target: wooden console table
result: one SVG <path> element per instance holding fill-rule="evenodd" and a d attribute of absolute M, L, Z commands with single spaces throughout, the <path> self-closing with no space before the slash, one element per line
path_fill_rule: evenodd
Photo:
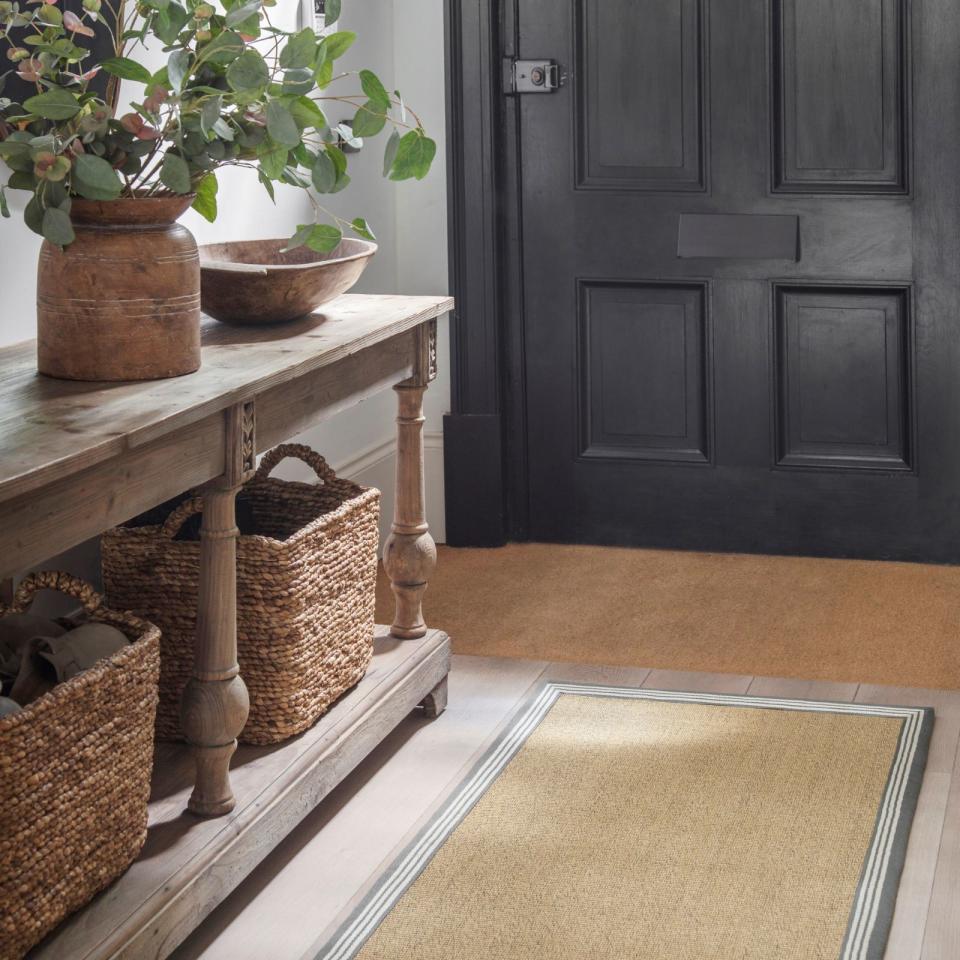
<path fill-rule="evenodd" d="M 450 298 L 346 295 L 305 320 L 279 327 L 233 328 L 205 321 L 202 369 L 174 380 L 109 385 L 59 381 L 37 376 L 32 342 L 0 350 L 0 576 L 16 574 L 192 487 L 206 485 L 202 532 L 200 602 L 193 678 L 183 698 L 188 746 L 159 745 L 147 848 L 127 874 L 67 922 L 35 951 L 41 957 L 165 957 L 342 778 L 419 702 L 432 717 L 445 707 L 449 649 L 447 636 L 424 625 L 420 602 L 436 556 L 425 518 L 422 435 L 424 390 L 436 374 L 436 318 L 452 309 Z M 252 472 L 259 453 L 391 385 L 399 394 L 396 513 L 383 558 L 397 600 L 394 625 L 379 629 L 373 665 L 367 677 L 308 732 L 276 748 L 243 748 L 232 788 L 229 768 L 248 709 L 236 651 L 235 493 Z"/>

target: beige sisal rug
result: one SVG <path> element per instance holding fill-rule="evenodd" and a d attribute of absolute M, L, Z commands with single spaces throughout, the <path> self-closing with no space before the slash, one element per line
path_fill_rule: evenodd
<path fill-rule="evenodd" d="M 538 690 L 321 949 L 318 960 L 625 960 L 878 960 L 883 954 L 933 720 L 930 710 L 547 683 Z"/>

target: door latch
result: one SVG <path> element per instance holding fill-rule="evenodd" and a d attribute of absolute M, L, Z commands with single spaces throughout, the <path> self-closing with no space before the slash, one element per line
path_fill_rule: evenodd
<path fill-rule="evenodd" d="M 565 84 L 567 76 L 558 63 L 552 60 L 509 60 L 509 80 L 508 91 L 514 93 L 553 93 Z"/>

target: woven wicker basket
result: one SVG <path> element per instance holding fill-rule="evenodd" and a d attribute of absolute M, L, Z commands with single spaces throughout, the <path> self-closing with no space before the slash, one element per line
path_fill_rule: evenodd
<path fill-rule="evenodd" d="M 237 542 L 238 654 L 240 670 L 250 695 L 250 714 L 240 740 L 262 745 L 282 741 L 310 727 L 341 694 L 363 677 L 372 655 L 380 493 L 338 478 L 320 455 L 305 446 L 288 444 L 268 452 L 242 493 L 255 534 L 241 534 Z M 160 690 L 156 735 L 162 739 L 181 739 L 179 699 L 192 670 L 197 601 L 200 542 L 176 537 L 184 522 L 203 508 L 201 498 L 191 498 L 175 509 L 162 524 L 126 525 L 109 531 L 102 539 L 103 577 L 110 604 L 132 610 L 158 624 L 162 632 Z M 308 484 L 268 477 L 274 466 L 287 456 L 299 458 L 316 470 L 320 483 Z"/>
<path fill-rule="evenodd" d="M 66 574 L 49 572 L 30 575 L 20 584 L 9 612 L 24 612 L 39 589 L 56 589 L 81 601 L 89 619 L 115 625 L 135 643 L 60 685 L 19 712 L 0 719 L 0 959 L 19 958 L 69 914 L 83 905 L 124 871 L 137 856 L 146 838 L 159 665 L 159 630 L 147 622 L 107 609 L 90 586 Z"/>

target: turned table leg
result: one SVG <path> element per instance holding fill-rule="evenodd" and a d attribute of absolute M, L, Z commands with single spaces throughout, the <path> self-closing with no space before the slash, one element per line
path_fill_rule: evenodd
<path fill-rule="evenodd" d="M 187 807 L 193 812 L 208 817 L 227 813 L 236 805 L 229 781 L 229 765 L 250 708 L 247 689 L 239 673 L 237 657 L 237 606 L 235 497 L 243 479 L 253 467 L 253 405 L 243 405 L 228 416 L 228 471 L 223 478 L 204 489 L 200 555 L 200 575 L 196 642 L 192 677 L 184 690 L 181 703 L 181 725 L 196 762 L 196 782 Z"/>
<path fill-rule="evenodd" d="M 423 438 L 423 397 L 428 384 L 436 375 L 436 325 L 434 321 L 419 328 L 414 376 L 394 387 L 398 400 L 397 430 L 398 434 L 395 509 L 391 532 L 384 547 L 383 560 L 395 598 L 395 616 L 390 635 L 403 640 L 424 637 L 427 628 L 422 613 L 422 598 L 430 576 L 436 564 L 436 548 L 428 529 L 425 505 Z"/>
<path fill-rule="evenodd" d="M 422 612 L 422 598 L 430 575 L 436 565 L 436 548 L 426 523 L 422 432 L 424 420 L 421 404 L 426 386 L 408 382 L 395 386 L 398 397 L 398 441 L 395 514 L 390 534 L 385 545 L 383 559 L 395 598 L 395 617 L 390 633 L 401 640 L 425 636 L 426 628 Z"/>

